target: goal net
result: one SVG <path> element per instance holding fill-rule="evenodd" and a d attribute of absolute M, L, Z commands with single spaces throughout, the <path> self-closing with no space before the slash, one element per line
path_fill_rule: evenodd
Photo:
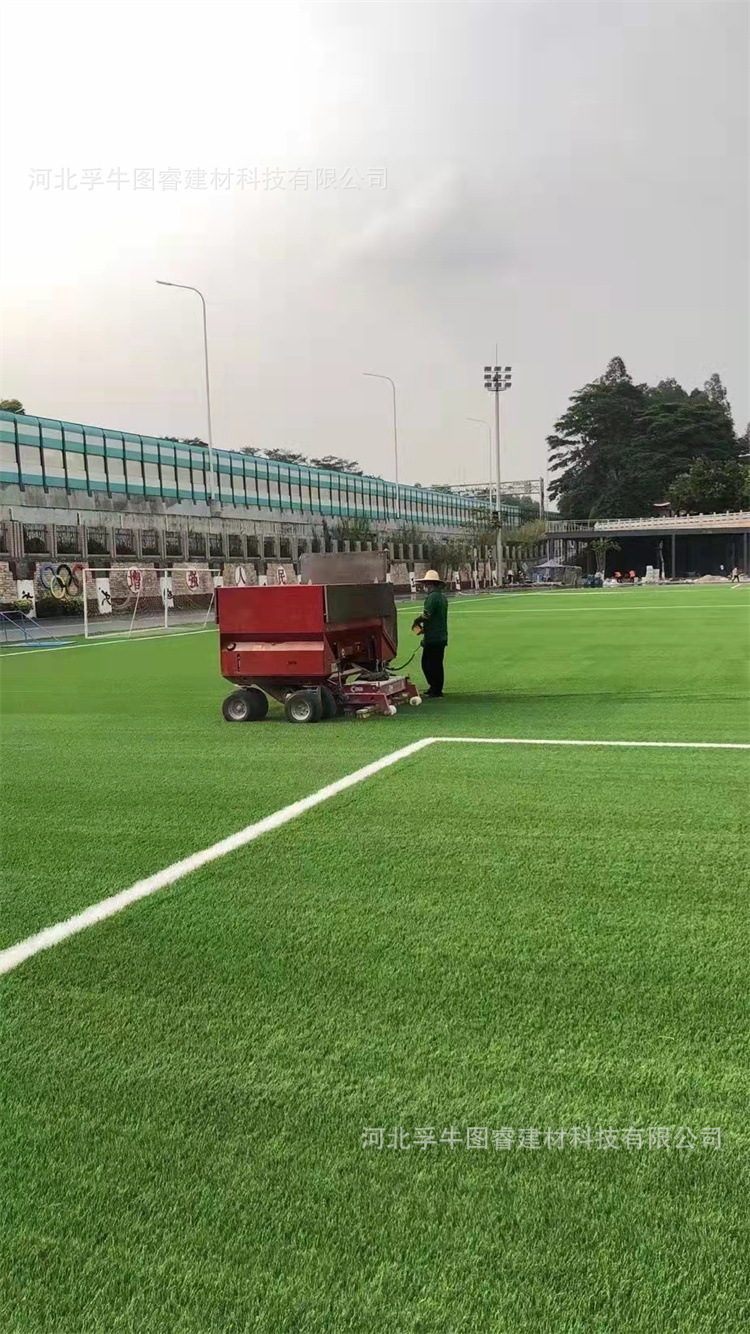
<path fill-rule="evenodd" d="M 86 569 L 83 574 L 85 634 L 87 638 L 105 634 L 130 635 L 169 630 L 181 627 L 199 628 L 212 623 L 215 606 L 215 589 L 221 577 L 204 567 L 174 567 L 170 569 L 125 565 L 100 569 Z"/>

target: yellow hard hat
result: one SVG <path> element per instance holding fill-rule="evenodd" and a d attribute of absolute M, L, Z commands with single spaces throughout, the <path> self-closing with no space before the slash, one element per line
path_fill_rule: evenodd
<path fill-rule="evenodd" d="M 433 569 L 428 571 L 420 578 L 419 582 L 436 582 L 441 583 L 443 582 L 438 572 Z"/>

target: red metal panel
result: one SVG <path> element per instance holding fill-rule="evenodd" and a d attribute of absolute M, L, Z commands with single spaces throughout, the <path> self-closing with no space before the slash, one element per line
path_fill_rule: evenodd
<path fill-rule="evenodd" d="M 249 648 L 240 643 L 235 648 L 223 647 L 221 655 L 221 674 L 227 679 L 245 682 L 250 680 L 305 681 L 316 679 L 327 679 L 332 669 L 332 658 L 323 641 L 310 641 L 296 644 L 282 643 L 270 643 Z"/>
<path fill-rule="evenodd" d="M 226 587 L 217 590 L 217 618 L 221 634 L 237 634 L 257 636 L 278 635 L 288 638 L 298 635 L 313 634 L 320 636 L 324 626 L 324 591 L 321 585 L 284 585 L 268 587 Z"/>

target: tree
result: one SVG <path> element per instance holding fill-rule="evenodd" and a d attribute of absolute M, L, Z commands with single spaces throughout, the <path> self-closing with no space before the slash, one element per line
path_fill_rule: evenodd
<path fill-rule="evenodd" d="M 731 422 L 731 408 L 729 402 L 727 391 L 721 380 L 719 374 L 714 372 L 705 383 L 704 388 L 704 392 L 708 401 L 721 407 L 725 412 Z"/>
<path fill-rule="evenodd" d="M 517 502 L 519 514 L 519 518 L 522 524 L 529 522 L 540 517 L 540 502 L 533 499 L 529 494 L 519 498 Z"/>
<path fill-rule="evenodd" d="M 451 577 L 452 573 L 471 560 L 472 556 L 472 549 L 468 539 L 454 538 L 443 540 L 433 538 L 429 543 L 429 561 L 431 566 L 438 571 L 444 581 L 448 581 Z"/>
<path fill-rule="evenodd" d="M 655 387 L 634 384 L 620 358 L 612 359 L 604 375 L 573 395 L 568 410 L 558 422 L 548 442 L 552 471 L 558 474 L 550 484 L 550 496 L 558 501 L 562 518 L 633 517 L 650 513 L 655 503 L 663 500 L 676 477 L 689 469 L 696 458 L 723 463 L 737 458 L 742 447 L 735 437 L 726 391 L 717 373 L 710 377 L 702 390 L 685 391 L 675 380 L 663 380 Z"/>
<path fill-rule="evenodd" d="M 299 464 L 308 464 L 308 459 L 304 455 L 283 449 L 270 449 L 265 452 L 265 456 L 269 459 L 276 461 Z"/>
<path fill-rule="evenodd" d="M 688 402 L 689 396 L 682 386 L 672 377 L 661 381 L 655 387 L 647 387 L 647 398 L 652 401 L 673 402 Z"/>
<path fill-rule="evenodd" d="M 689 513 L 718 513 L 750 509 L 750 468 L 736 459 L 720 462 L 697 458 L 689 469 L 677 476 L 669 490 L 669 499 L 674 509 Z"/>
<path fill-rule="evenodd" d="M 608 517 L 626 516 L 642 511 L 645 501 L 637 477 L 629 466 L 629 451 L 638 418 L 646 404 L 646 386 L 634 384 L 621 358 L 616 357 L 609 364 L 603 376 L 573 394 L 568 409 L 555 425 L 555 433 L 548 438 L 551 471 L 561 474 L 550 483 L 550 497 L 558 501 L 561 517 L 583 518 L 608 512 Z"/>
<path fill-rule="evenodd" d="M 513 548 L 514 558 L 528 559 L 533 556 L 537 547 L 544 539 L 546 532 L 546 524 L 544 520 L 537 518 L 530 518 L 518 527 L 509 531 L 505 534 L 508 544 Z"/>
<path fill-rule="evenodd" d="M 358 475 L 362 475 L 362 469 L 356 461 L 342 459 L 336 456 L 327 455 L 321 458 L 313 458 L 309 461 L 312 466 L 326 470 L 342 472 Z"/>
<path fill-rule="evenodd" d="M 606 557 L 609 551 L 618 551 L 622 550 L 618 541 L 608 538 L 603 537 L 593 540 L 590 544 L 590 548 L 595 558 L 597 575 L 598 574 L 604 577 L 606 566 Z"/>
<path fill-rule="evenodd" d="M 330 535 L 339 542 L 343 541 L 365 543 L 369 544 L 377 540 L 377 534 L 368 518 L 358 516 L 353 518 L 342 519 L 338 524 L 334 525 L 329 529 Z"/>
<path fill-rule="evenodd" d="M 403 523 L 393 531 L 392 536 L 393 540 L 397 543 L 409 546 L 419 545 L 425 541 L 425 533 L 418 525 L 414 524 Z"/>
<path fill-rule="evenodd" d="M 0 410 L 8 411 L 17 415 L 25 415 L 25 409 L 20 400 L 13 398 L 8 399 L 0 399 Z"/>

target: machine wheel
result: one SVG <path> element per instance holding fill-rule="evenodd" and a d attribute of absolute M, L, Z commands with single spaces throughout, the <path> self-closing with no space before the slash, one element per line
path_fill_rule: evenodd
<path fill-rule="evenodd" d="M 335 697 L 329 688 L 323 685 L 320 689 L 320 695 L 322 707 L 322 719 L 329 719 L 336 716 L 341 712 L 340 707 Z"/>
<path fill-rule="evenodd" d="M 226 721 L 233 722 L 241 722 L 258 721 L 265 717 L 268 711 L 269 705 L 268 699 L 262 691 L 254 686 L 244 690 L 238 690 L 226 698 L 222 706 L 222 712 Z"/>
<path fill-rule="evenodd" d="M 285 713 L 288 720 L 293 723 L 311 723 L 318 722 L 322 716 L 322 705 L 317 690 L 298 690 L 289 696 L 285 703 Z"/>
<path fill-rule="evenodd" d="M 269 699 L 259 687 L 251 686 L 245 692 L 249 699 L 251 710 L 249 721 L 259 721 L 263 719 L 267 716 L 269 709 Z"/>

